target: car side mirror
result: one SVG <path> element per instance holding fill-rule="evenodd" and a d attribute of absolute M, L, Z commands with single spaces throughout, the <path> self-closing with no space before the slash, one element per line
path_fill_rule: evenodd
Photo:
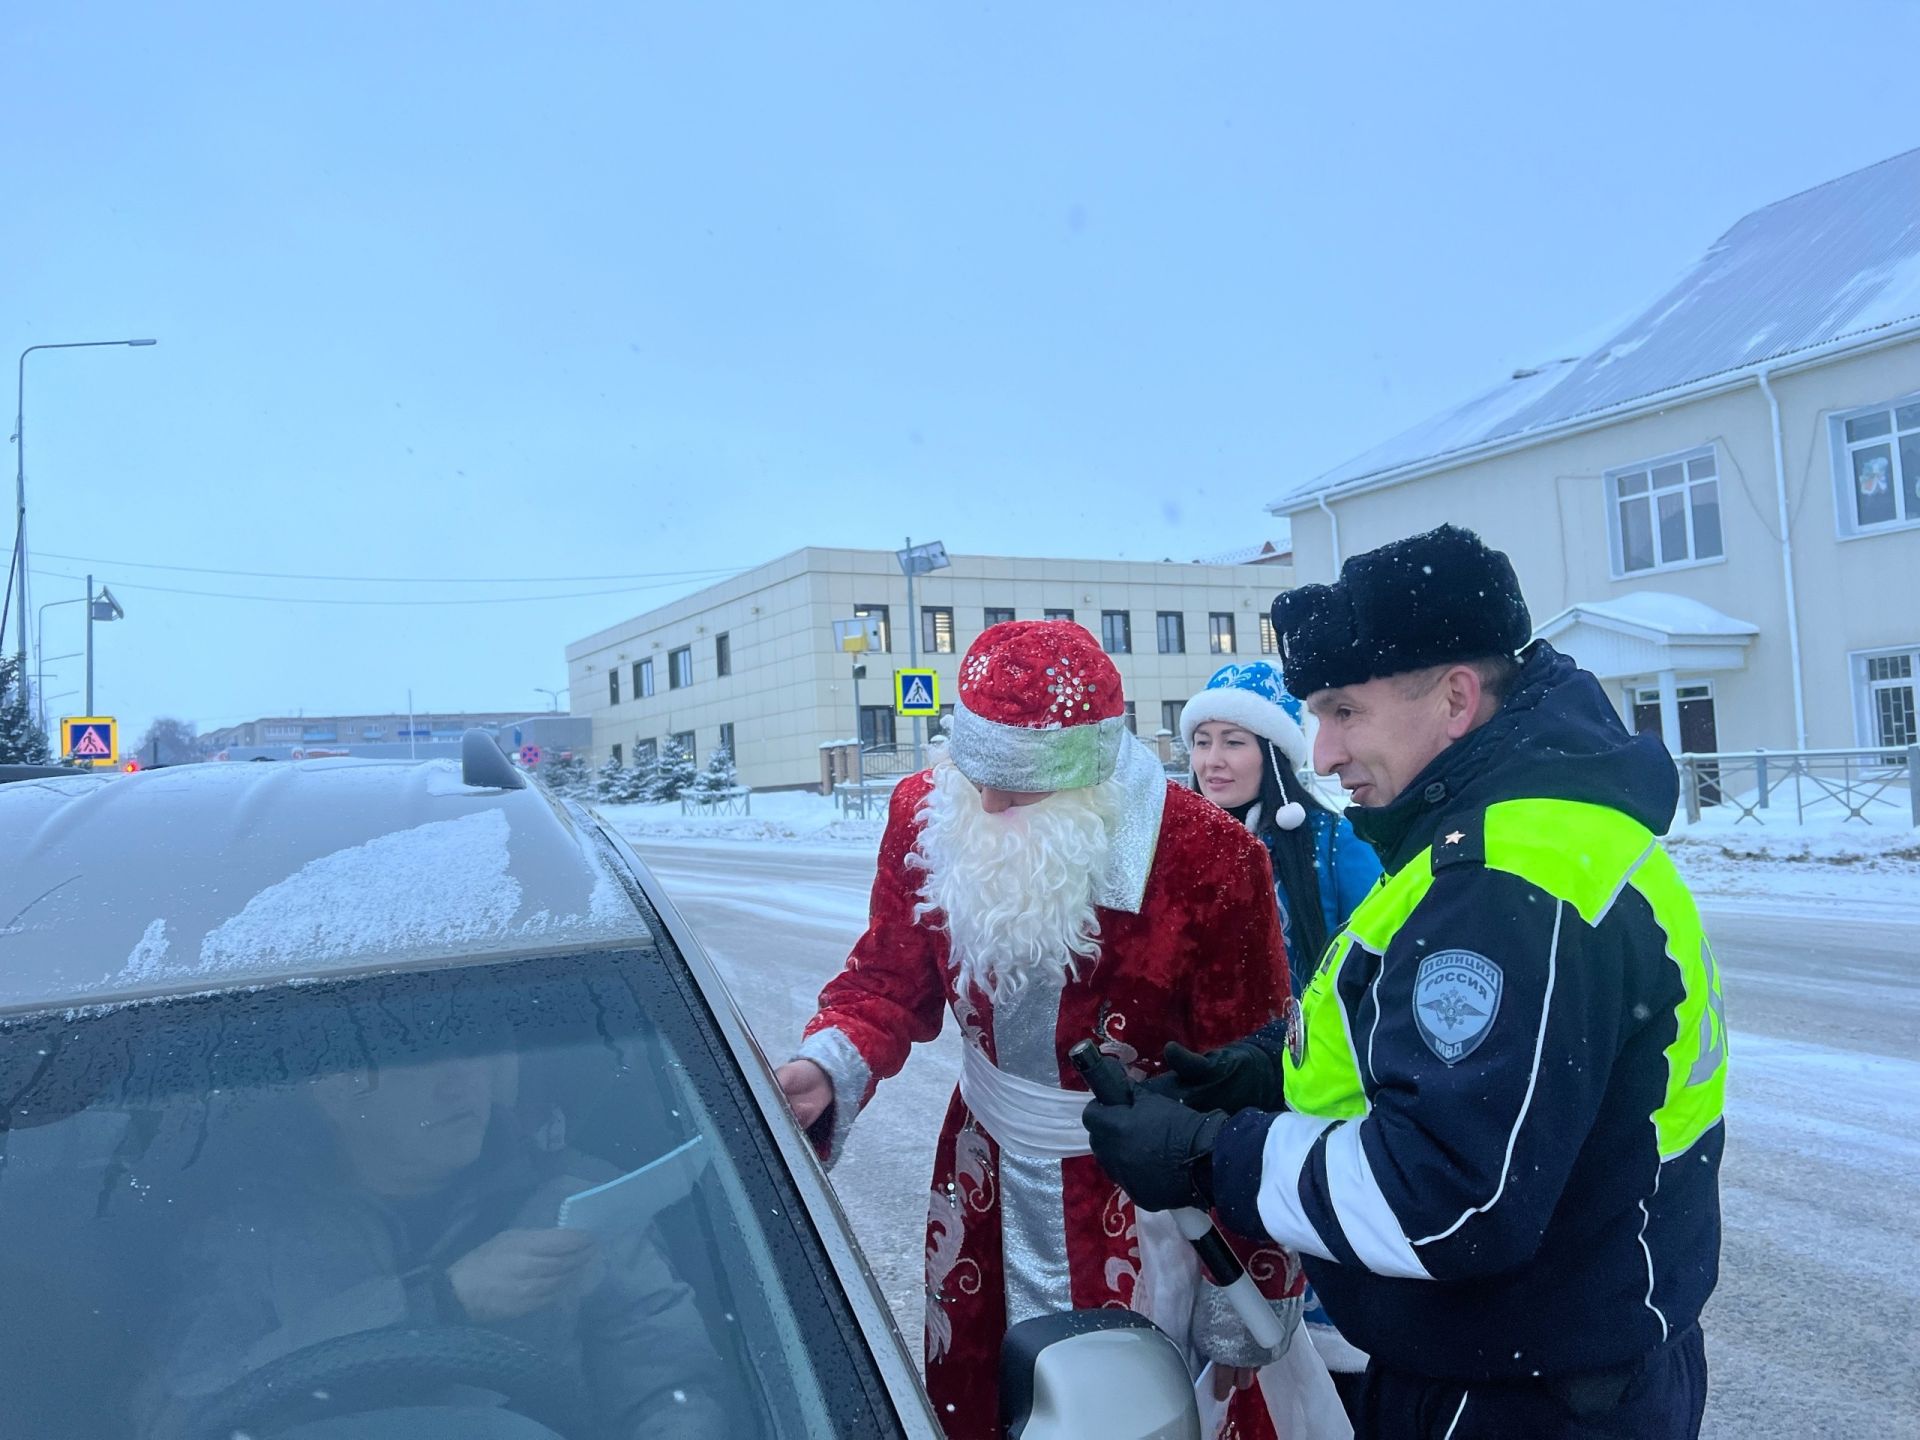
<path fill-rule="evenodd" d="M 1143 1316 L 1122 1309 L 1099 1309 L 1038 1316 L 1011 1327 L 1002 1344 L 1000 1371 L 1001 1429 L 1008 1440 L 1072 1440 L 1093 1435 L 1105 1440 L 1202 1440 L 1195 1388 L 1182 1356 L 1172 1341 Z"/>

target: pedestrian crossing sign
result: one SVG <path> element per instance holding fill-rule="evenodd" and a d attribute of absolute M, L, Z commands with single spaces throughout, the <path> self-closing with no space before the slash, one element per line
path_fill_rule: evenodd
<path fill-rule="evenodd" d="M 940 714 L 937 671 L 930 669 L 902 669 L 894 671 L 895 708 L 898 715 L 912 717 L 931 717 Z"/>
<path fill-rule="evenodd" d="M 110 765 L 118 762 L 117 725 L 115 717 L 64 717 L 61 722 L 61 749 L 63 757 Z"/>

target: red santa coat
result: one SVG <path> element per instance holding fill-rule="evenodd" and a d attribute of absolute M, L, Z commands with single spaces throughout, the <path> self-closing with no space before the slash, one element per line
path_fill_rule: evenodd
<path fill-rule="evenodd" d="M 816 1143 L 830 1165 L 878 1082 L 902 1068 L 912 1044 L 934 1039 L 951 1009 L 966 1042 L 1006 1074 L 1085 1095 L 1085 1087 L 1065 1057 L 1074 1043 L 1091 1036 L 1138 1077 L 1155 1073 L 1168 1041 L 1201 1051 L 1246 1036 L 1279 1014 L 1290 992 L 1268 858 L 1262 846 L 1226 812 L 1167 780 L 1136 741 L 1117 772 L 1126 804 L 1113 829 L 1113 861 L 1095 889 L 1101 953 L 1076 981 L 1032 979 L 1000 1012 L 977 986 L 959 994 L 939 912 L 914 922 L 924 871 L 908 867 L 931 774 L 903 780 L 894 793 L 871 898 L 869 925 L 842 972 L 824 988 L 799 1053 L 821 1064 L 834 1084 L 835 1106 L 816 1126 Z M 1143 1305 L 1141 1240 L 1133 1206 L 1089 1154 L 1050 1160 L 1002 1148 L 955 1089 L 936 1148 L 927 1233 L 925 1356 L 928 1390 L 952 1440 L 996 1437 L 998 1352 L 1008 1324 L 1051 1310 Z M 1299 1267 L 1285 1251 L 1236 1245 L 1264 1292 L 1277 1299 L 1300 1293 Z M 1260 1438 L 1274 1433 L 1256 1392 L 1235 1400 L 1229 1435 Z"/>

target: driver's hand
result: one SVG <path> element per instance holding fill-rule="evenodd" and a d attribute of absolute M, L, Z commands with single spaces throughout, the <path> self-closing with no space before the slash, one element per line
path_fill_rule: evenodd
<path fill-rule="evenodd" d="M 834 1100 L 832 1084 L 824 1069 L 813 1060 L 801 1059 L 778 1066 L 774 1073 L 792 1111 L 803 1130 L 811 1127 Z"/>
<path fill-rule="evenodd" d="M 597 1278 L 595 1237 L 583 1231 L 556 1229 L 509 1229 L 490 1239 L 448 1267 L 448 1279 L 463 1308 L 474 1321 L 484 1323 L 510 1319 L 538 1310 L 576 1293 L 584 1293 Z"/>

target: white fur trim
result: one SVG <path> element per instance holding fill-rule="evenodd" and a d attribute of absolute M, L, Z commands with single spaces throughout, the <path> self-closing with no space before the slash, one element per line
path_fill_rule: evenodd
<path fill-rule="evenodd" d="M 1271 741 L 1297 770 L 1310 763 L 1310 749 L 1302 729 L 1280 705 L 1244 689 L 1224 686 L 1202 690 L 1187 701 L 1182 710 L 1180 723 L 1183 744 L 1191 751 L 1193 734 L 1199 725 L 1213 721 L 1225 721 Z"/>

